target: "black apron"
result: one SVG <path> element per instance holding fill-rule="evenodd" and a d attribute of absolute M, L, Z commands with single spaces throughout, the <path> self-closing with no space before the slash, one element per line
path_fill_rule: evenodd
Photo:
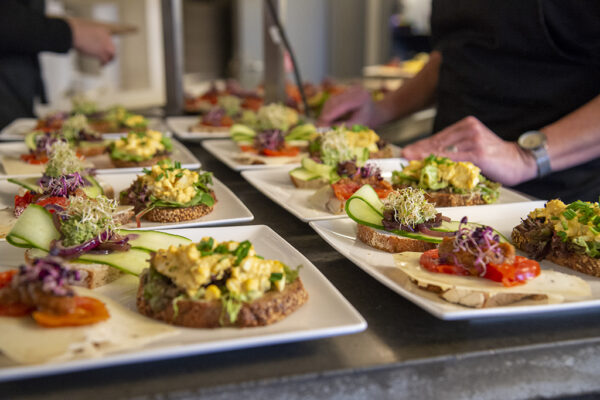
<path fill-rule="evenodd" d="M 591 100 L 600 94 L 600 1 L 522 0 L 483 1 L 478 0 L 433 0 L 431 24 L 433 47 L 442 52 L 443 60 L 440 70 L 437 98 L 438 113 L 433 127 L 437 131 L 469 115 L 474 115 L 503 139 L 514 141 L 525 131 L 539 129 L 557 120 Z M 516 186 L 515 188 L 537 197 L 546 199 L 558 197 L 566 201 L 580 200 L 597 201 L 600 194 L 600 158 L 585 164 Z"/>

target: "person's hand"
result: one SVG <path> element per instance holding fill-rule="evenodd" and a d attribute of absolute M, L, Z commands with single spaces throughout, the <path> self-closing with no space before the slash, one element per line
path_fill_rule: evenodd
<path fill-rule="evenodd" d="M 534 159 L 530 154 L 519 147 L 516 142 L 510 142 L 502 140 L 475 117 L 469 116 L 443 130 L 429 138 L 419 141 L 404 148 L 401 155 L 410 160 L 417 159 L 422 159 L 433 153 L 439 156 L 447 157 L 455 161 L 469 161 L 481 168 L 482 173 L 490 179 L 506 185 L 514 185 L 535 178 L 537 174 L 537 166 Z"/>
<path fill-rule="evenodd" d="M 344 123 L 348 125 L 358 124 L 369 125 L 371 121 L 374 111 L 374 103 L 369 92 L 359 86 L 355 86 L 341 93 L 330 98 L 324 105 L 318 121 L 319 125 L 324 125 L 329 126 Z"/>
<path fill-rule="evenodd" d="M 113 59 L 115 55 L 115 46 L 109 29 L 104 25 L 88 20 L 77 18 L 68 18 L 67 21 L 71 28 L 73 40 L 73 47 L 84 54 L 97 58 L 103 65 L 107 63 Z"/>

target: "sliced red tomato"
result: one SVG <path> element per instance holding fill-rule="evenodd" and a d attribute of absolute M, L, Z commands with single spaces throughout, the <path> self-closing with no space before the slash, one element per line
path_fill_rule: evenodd
<path fill-rule="evenodd" d="M 7 270 L 9 271 L 0 272 L 0 289 L 6 286 L 10 283 L 17 272 L 17 270 Z"/>
<path fill-rule="evenodd" d="M 7 303 L 5 304 L 0 304 L 0 316 L 18 317 L 30 314 L 31 307 L 21 303 Z M 16 274 L 18 270 L 7 270 L 9 271 L 0 272 L 0 289 L 9 285 L 13 278 Z"/>
<path fill-rule="evenodd" d="M 209 102 L 214 105 L 217 104 L 218 100 L 218 92 L 216 91 L 211 91 L 202 95 L 199 99 L 202 100 Z"/>
<path fill-rule="evenodd" d="M 37 165 L 44 164 L 48 162 L 48 158 L 47 155 L 39 155 L 39 156 L 35 154 L 22 154 L 20 157 L 23 161 L 33 165 Z"/>
<path fill-rule="evenodd" d="M 467 271 L 462 267 L 450 264 L 441 264 L 439 261 L 439 254 L 437 249 L 432 249 L 423 253 L 420 258 L 420 264 L 427 270 L 431 272 L 440 273 L 450 274 L 455 275 L 469 275 L 468 271 Z"/>
<path fill-rule="evenodd" d="M 265 149 L 262 150 L 262 154 L 266 156 L 277 157 L 284 156 L 288 156 L 292 157 L 298 155 L 300 151 L 301 150 L 297 147 L 293 146 L 286 146 L 281 149 L 277 150 Z"/>
<path fill-rule="evenodd" d="M 76 298 L 76 307 L 73 313 L 61 315 L 36 311 L 31 314 L 38 324 L 45 327 L 53 327 L 76 326 L 88 325 L 103 321 L 109 318 L 110 316 L 104 304 L 100 300 L 89 297 L 82 297 L 78 296 Z"/>
<path fill-rule="evenodd" d="M 247 109 L 255 111 L 258 111 L 263 104 L 263 99 L 255 97 L 246 97 L 243 101 L 241 105 L 242 109 Z"/>
<path fill-rule="evenodd" d="M 25 208 L 34 201 L 34 195 L 31 191 L 27 191 L 23 196 L 15 195 L 14 201 L 15 209 L 20 208 Z"/>
<path fill-rule="evenodd" d="M 252 146 L 248 145 L 239 145 L 241 151 L 243 152 L 247 152 L 257 154 L 258 152 L 256 148 Z"/>
<path fill-rule="evenodd" d="M 508 287 L 523 284 L 528 280 L 539 276 L 541 272 L 540 266 L 538 262 L 521 256 L 515 256 L 515 260 L 514 264 L 488 264 L 487 267 L 486 273 L 483 277 L 497 282 L 501 282 L 503 285 Z"/>
<path fill-rule="evenodd" d="M 65 207 L 67 206 L 69 202 L 67 198 L 65 197 L 52 196 L 50 197 L 40 198 L 40 199 L 36 201 L 36 204 L 41 206 L 45 206 L 49 204 L 55 204 L 60 206 L 64 208 Z M 52 213 L 55 211 L 51 209 L 50 212 Z"/>
<path fill-rule="evenodd" d="M 343 179 L 333 184 L 332 183 L 332 188 L 337 199 L 345 201 L 350 198 L 362 185 L 359 184 L 349 179 Z"/>

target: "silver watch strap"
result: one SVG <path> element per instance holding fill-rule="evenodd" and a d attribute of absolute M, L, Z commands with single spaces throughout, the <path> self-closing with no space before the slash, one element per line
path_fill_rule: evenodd
<path fill-rule="evenodd" d="M 530 150 L 531 151 L 536 161 L 538 173 L 538 178 L 548 175 L 551 171 L 550 158 L 547 151 L 545 146 Z"/>

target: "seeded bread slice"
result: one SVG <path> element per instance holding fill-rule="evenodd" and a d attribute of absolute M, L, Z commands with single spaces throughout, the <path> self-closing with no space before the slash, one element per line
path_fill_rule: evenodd
<path fill-rule="evenodd" d="M 366 244 L 377 249 L 392 253 L 397 253 L 409 251 L 416 252 L 423 252 L 437 247 L 437 244 L 433 243 L 409 238 L 381 231 L 375 229 L 361 224 L 357 224 L 357 238 Z"/>
<path fill-rule="evenodd" d="M 203 204 L 190 207 L 170 208 L 172 207 L 157 207 L 144 214 L 143 218 L 149 221 L 165 223 L 166 222 L 178 222 L 191 220 L 199 218 L 212 212 L 214 205 L 209 207 L 209 206 Z"/>
<path fill-rule="evenodd" d="M 137 309 L 143 315 L 175 325 L 196 328 L 215 328 L 223 326 L 249 327 L 264 326 L 281 320 L 302 306 L 308 299 L 308 295 L 299 277 L 292 283 L 287 285 L 283 291 L 270 291 L 258 299 L 251 302 L 243 304 L 235 322 L 231 323 L 227 317 L 222 318 L 223 308 L 220 300 L 203 301 L 189 300 L 180 300 L 176 302 L 177 313 L 171 303 L 159 311 L 154 311 L 144 295 L 147 271 L 145 271 L 140 278 L 140 283 L 137 294 Z"/>
<path fill-rule="evenodd" d="M 116 268 L 104 264 L 90 263 L 83 263 L 67 262 L 63 264 L 66 268 L 79 271 L 81 280 L 73 285 L 93 289 L 105 285 L 114 281 L 124 274 Z M 28 249 L 25 252 L 25 261 L 30 262 L 38 255 L 34 253 L 40 250 Z"/>
<path fill-rule="evenodd" d="M 150 159 L 141 161 L 131 161 L 118 159 L 110 157 L 114 166 L 118 168 L 144 167 L 151 166 L 155 165 L 158 161 L 160 161 L 169 157 L 169 154 L 163 154 L 154 157 Z"/>
<path fill-rule="evenodd" d="M 589 255 L 573 253 L 567 255 L 565 254 L 558 254 L 551 246 L 549 254 L 544 258 L 559 265 L 560 265 L 588 275 L 600 277 L 600 259 L 590 257 Z M 527 240 L 518 229 L 513 229 L 511 236 L 511 238 L 515 247 L 525 251 L 525 245 Z"/>

